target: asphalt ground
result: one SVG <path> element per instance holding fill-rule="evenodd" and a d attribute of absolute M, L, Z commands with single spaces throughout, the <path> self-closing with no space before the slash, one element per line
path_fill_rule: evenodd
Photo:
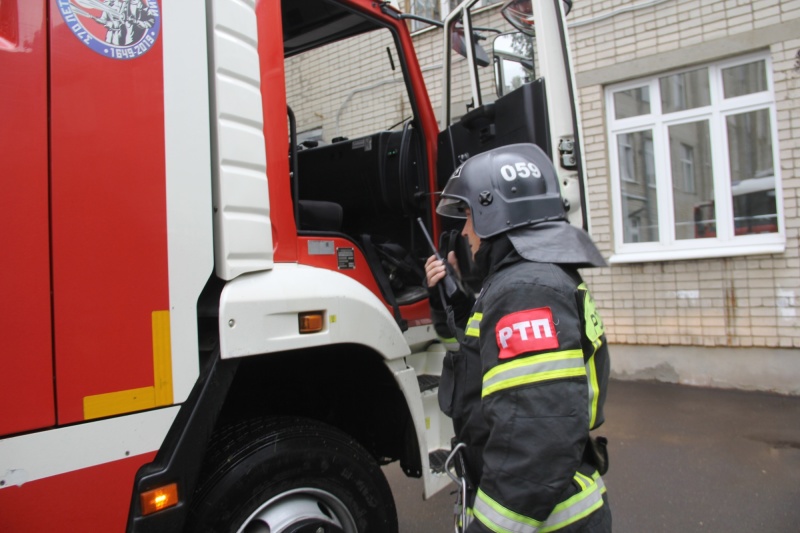
<path fill-rule="evenodd" d="M 800 398 L 762 393 L 700 388 L 660 383 L 611 381 L 606 406 L 606 423 L 596 433 L 609 438 L 610 470 L 604 477 L 610 499 L 615 533 L 691 532 L 739 532 L 800 533 Z M 396 463 L 384 468 L 395 495 L 401 533 L 451 533 L 454 497 L 446 489 L 427 501 L 422 501 L 422 480 L 405 478 Z"/>

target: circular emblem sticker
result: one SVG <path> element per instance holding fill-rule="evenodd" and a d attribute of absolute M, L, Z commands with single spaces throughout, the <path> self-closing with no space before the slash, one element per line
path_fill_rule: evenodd
<path fill-rule="evenodd" d="M 157 0 L 57 0 L 59 11 L 66 24 L 77 38 L 98 54 L 114 59 L 134 59 L 146 53 L 156 42 L 160 29 L 160 14 Z"/>

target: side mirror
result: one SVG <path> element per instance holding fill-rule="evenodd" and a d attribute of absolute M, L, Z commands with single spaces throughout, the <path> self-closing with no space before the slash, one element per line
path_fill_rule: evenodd
<path fill-rule="evenodd" d="M 504 17 L 513 27 L 522 32 L 532 36 L 534 33 L 534 15 L 531 0 L 506 0 L 501 8 L 501 12 Z M 563 7 L 565 16 L 570 12 L 573 4 L 572 0 L 563 0 Z"/>
<path fill-rule="evenodd" d="M 451 48 L 460 55 L 466 58 L 467 56 L 467 48 L 466 41 L 464 37 L 464 30 L 462 25 L 458 24 L 454 28 L 451 37 Z M 479 36 L 473 32 L 474 53 L 476 64 L 481 67 L 485 67 L 491 64 L 488 54 L 486 52 L 478 42 Z"/>
<path fill-rule="evenodd" d="M 535 62 L 534 37 L 526 33 L 515 32 L 498 35 L 493 42 L 493 50 L 496 86 L 498 98 L 508 93 L 535 78 Z"/>

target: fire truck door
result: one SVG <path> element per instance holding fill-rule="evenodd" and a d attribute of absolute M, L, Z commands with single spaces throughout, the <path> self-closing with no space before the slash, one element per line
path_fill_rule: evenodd
<path fill-rule="evenodd" d="M 0 87 L 0 153 L 3 169 L 0 175 L 0 254 L 3 265 L 0 287 L 2 302 L 0 313 L 0 337 L 4 342 L 0 355 L 0 375 L 4 379 L 0 389 L 0 436 L 52 425 L 55 421 L 51 324 L 49 233 L 48 206 L 47 51 L 45 3 L 40 1 L 11 0 L 0 2 L 0 71 L 4 74 Z"/>
<path fill-rule="evenodd" d="M 50 157 L 50 183 L 54 343 L 58 424 L 65 424 L 148 409 L 172 403 L 172 387 L 167 242 L 164 99 L 161 2 L 116 3 L 116 8 L 100 2 L 70 2 L 66 0 L 49 0 Z"/>

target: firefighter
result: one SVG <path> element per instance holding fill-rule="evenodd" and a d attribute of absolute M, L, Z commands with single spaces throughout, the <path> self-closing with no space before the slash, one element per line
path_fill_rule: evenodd
<path fill-rule="evenodd" d="M 534 144 L 518 144 L 499 148 L 472 157 L 456 170 L 444 188 L 437 210 L 440 215 L 466 219 L 461 233 L 469 243 L 482 288 L 476 298 L 469 290 L 446 296 L 437 286 L 448 274 L 443 261 L 430 257 L 425 266 L 435 327 L 448 348 L 439 391 L 442 410 L 453 419 L 457 441 L 466 444 L 464 474 L 469 485 L 467 533 L 510 531 L 611 532 L 611 515 L 602 476 L 607 466 L 604 438 L 590 438 L 590 431 L 604 423 L 603 409 L 609 373 L 609 359 L 603 324 L 578 269 L 605 266 L 605 261 L 586 233 L 568 223 L 554 167 L 548 157 Z M 457 264 L 451 251 L 447 263 Z"/>

